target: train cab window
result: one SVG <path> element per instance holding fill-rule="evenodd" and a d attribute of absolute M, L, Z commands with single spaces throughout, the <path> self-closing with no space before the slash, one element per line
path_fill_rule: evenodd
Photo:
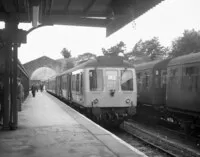
<path fill-rule="evenodd" d="M 130 70 L 125 70 L 127 71 L 122 70 L 121 73 L 121 89 L 124 91 L 133 91 L 133 72 Z"/>
<path fill-rule="evenodd" d="M 89 73 L 90 89 L 92 91 L 99 91 L 103 90 L 103 71 L 99 69 L 94 69 L 96 70 L 90 70 Z"/>
<path fill-rule="evenodd" d="M 106 86 L 108 90 L 113 89 L 115 90 L 118 89 L 118 78 L 117 80 L 118 72 L 115 70 L 107 70 L 106 73 Z"/>

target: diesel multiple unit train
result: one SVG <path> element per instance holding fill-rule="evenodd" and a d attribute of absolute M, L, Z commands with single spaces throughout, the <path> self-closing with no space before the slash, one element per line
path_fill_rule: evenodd
<path fill-rule="evenodd" d="M 160 61 L 156 61 L 140 64 L 135 66 L 136 70 L 138 94 L 137 111 L 138 114 L 147 116 L 150 115 L 153 117 L 165 120 L 172 123 L 177 124 L 186 131 L 198 130 L 200 127 L 200 53 L 196 53 L 177 57 L 172 59 L 168 59 Z"/>
<path fill-rule="evenodd" d="M 125 61 L 119 57 L 114 57 L 102 56 L 79 65 L 57 76 L 52 78 L 47 81 L 47 90 L 59 97 L 63 98 L 69 102 L 80 107 L 98 121 L 101 120 L 113 123 L 117 123 L 122 122 L 127 115 L 141 115 L 148 118 L 151 121 L 161 119 L 171 123 L 176 124 L 186 130 L 193 130 L 200 127 L 200 53 L 196 53 L 177 57 L 172 59 L 168 59 L 139 64 L 134 66 Z"/>
<path fill-rule="evenodd" d="M 133 116 L 136 112 L 137 94 L 137 90 L 135 70 L 134 66 L 129 63 L 122 58 L 118 56 L 114 57 L 108 56 L 100 56 L 95 59 L 92 59 L 80 64 L 73 68 L 62 73 L 55 77 L 51 78 L 46 82 L 47 90 L 58 97 L 63 99 L 72 104 L 79 107 L 82 111 L 96 121 L 100 123 L 118 125 L 128 116 Z"/>

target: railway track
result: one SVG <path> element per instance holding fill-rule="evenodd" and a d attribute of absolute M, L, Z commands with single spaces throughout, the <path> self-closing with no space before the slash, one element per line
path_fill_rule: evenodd
<path fill-rule="evenodd" d="M 146 141 L 145 141 L 141 138 L 137 136 L 135 136 L 123 130 L 116 130 L 118 131 L 114 130 L 116 131 L 110 131 L 120 138 L 128 143 L 135 148 L 142 152 L 146 155 L 150 157 L 174 157 L 174 155 L 167 152 L 166 151 L 156 147 L 156 146 L 151 144 Z"/>
<path fill-rule="evenodd" d="M 118 133 L 115 135 L 119 134 L 120 139 L 121 138 L 136 148 L 142 151 L 148 156 L 161 156 L 180 157 L 198 157 L 200 156 L 200 152 L 184 147 L 183 147 L 177 143 L 171 141 L 165 137 L 165 138 L 157 133 L 157 134 L 150 132 L 146 129 L 143 128 L 139 125 L 130 121 L 126 121 L 122 126 L 121 124 L 121 129 L 126 132 L 134 138 L 131 139 L 126 137 L 129 135 L 123 135 L 123 133 L 120 134 Z M 140 143 L 141 144 L 136 144 L 139 143 L 134 141 L 139 141 Z"/>

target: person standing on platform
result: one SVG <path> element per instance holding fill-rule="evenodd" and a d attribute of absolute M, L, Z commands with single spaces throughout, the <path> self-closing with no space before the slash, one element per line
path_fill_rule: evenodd
<path fill-rule="evenodd" d="M 40 84 L 40 91 L 43 92 L 43 84 Z"/>
<path fill-rule="evenodd" d="M 23 96 L 24 90 L 23 92 L 24 89 L 22 84 L 21 83 L 21 79 L 19 78 L 17 78 L 17 101 L 18 111 L 21 111 L 22 109 L 22 102 Z"/>
<path fill-rule="evenodd" d="M 38 92 L 39 86 L 38 82 L 35 86 L 36 88 L 37 93 Z"/>
<path fill-rule="evenodd" d="M 33 97 L 35 97 L 36 87 L 36 85 L 32 84 L 31 89 Z"/>

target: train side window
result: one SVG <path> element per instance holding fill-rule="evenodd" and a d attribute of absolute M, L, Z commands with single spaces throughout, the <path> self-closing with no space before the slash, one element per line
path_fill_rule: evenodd
<path fill-rule="evenodd" d="M 155 84 L 155 88 L 160 88 L 160 78 L 161 80 L 160 75 L 160 70 L 155 70 L 154 77 L 156 78 L 154 80 Z"/>
<path fill-rule="evenodd" d="M 82 95 L 83 93 L 83 73 L 81 73 L 80 76 L 80 91 Z"/>
<path fill-rule="evenodd" d="M 167 80 L 166 82 L 167 78 L 167 71 L 165 70 L 161 70 L 161 88 L 166 88 L 166 84 Z"/>
<path fill-rule="evenodd" d="M 89 73 L 90 89 L 92 91 L 99 91 L 103 90 L 103 71 L 99 69 L 95 69 L 97 70 L 90 70 Z"/>
<path fill-rule="evenodd" d="M 76 74 L 76 91 L 79 92 L 79 86 L 80 88 L 79 82 L 79 78 L 80 74 Z"/>
<path fill-rule="evenodd" d="M 170 81 L 174 81 L 176 79 L 178 70 L 177 68 L 172 68 L 174 69 L 170 69 L 170 75 L 169 73 L 170 79 Z"/>
<path fill-rule="evenodd" d="M 67 75 L 64 75 L 63 78 L 64 85 L 64 89 L 67 89 Z"/>
<path fill-rule="evenodd" d="M 133 91 L 133 74 L 131 70 L 127 70 L 125 71 L 121 70 L 121 89 L 124 91 Z"/>
<path fill-rule="evenodd" d="M 69 76 L 67 73 L 66 78 L 66 90 L 68 91 L 70 86 L 69 83 L 70 83 Z"/>
<path fill-rule="evenodd" d="M 159 77 L 160 76 L 155 76 L 155 88 L 160 88 Z"/>
<path fill-rule="evenodd" d="M 182 82 L 183 80 L 182 87 L 185 90 L 193 91 L 194 92 L 198 91 L 198 74 L 199 68 L 195 66 L 191 66 L 193 67 L 187 67 L 183 68 L 183 75 Z"/>
<path fill-rule="evenodd" d="M 136 74 L 137 76 L 137 87 L 138 91 L 140 91 L 142 86 L 142 79 L 141 75 L 142 77 L 141 72 L 140 72 Z"/>
<path fill-rule="evenodd" d="M 177 73 L 177 68 L 173 69 L 171 69 L 171 76 L 172 78 L 176 77 Z"/>
<path fill-rule="evenodd" d="M 177 86 L 176 87 L 177 81 L 176 82 L 177 77 L 176 79 L 178 72 L 178 68 L 177 67 L 173 67 L 168 70 L 169 74 L 169 80 L 168 78 L 169 83 L 168 81 L 168 87 L 171 88 L 176 88 Z"/>
<path fill-rule="evenodd" d="M 143 80 L 143 84 L 144 88 L 149 88 L 150 84 L 150 76 L 148 72 L 145 72 L 144 75 Z"/>
<path fill-rule="evenodd" d="M 76 91 L 76 79 L 75 81 L 76 76 L 74 75 L 72 75 L 72 91 Z"/>
<path fill-rule="evenodd" d="M 136 75 L 137 77 L 138 82 L 139 81 L 141 77 L 141 73 L 137 73 Z"/>

